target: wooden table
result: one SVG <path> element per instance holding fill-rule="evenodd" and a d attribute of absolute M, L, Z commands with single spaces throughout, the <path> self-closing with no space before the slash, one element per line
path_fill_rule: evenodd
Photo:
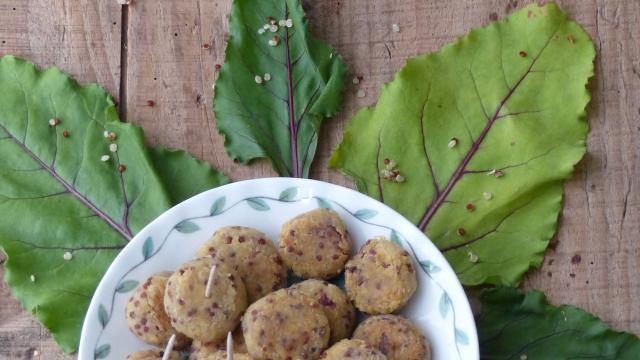
<path fill-rule="evenodd" d="M 136 0 L 128 7 L 120 7 L 115 0 L 0 0 L 0 55 L 13 54 L 29 58 L 40 66 L 56 65 L 82 82 L 96 82 L 107 88 L 118 101 L 123 118 L 144 127 L 149 143 L 182 148 L 207 161 L 237 180 L 275 175 L 265 160 L 248 167 L 235 164 L 225 155 L 222 138 L 216 130 L 211 108 L 211 89 L 215 64 L 223 61 L 224 39 L 231 0 Z M 588 109 L 592 129 L 589 136 L 589 152 L 566 187 L 565 207 L 559 232 L 541 270 L 532 272 L 524 282 L 525 288 L 543 289 L 554 303 L 573 303 L 596 314 L 618 329 L 640 334 L 640 284 L 636 276 L 640 275 L 640 87 L 640 0 L 565 0 L 559 2 L 592 36 L 598 51 L 596 75 L 591 84 L 593 99 Z M 326 169 L 327 157 L 340 140 L 344 125 L 358 108 L 375 102 L 381 84 L 389 80 L 411 55 L 435 50 L 474 27 L 480 26 L 521 6 L 524 1 L 508 0 L 309 0 L 305 3 L 314 33 L 334 46 L 344 55 L 354 73 L 364 76 L 365 99 L 356 97 L 354 89 L 348 89 L 343 114 L 324 125 L 311 177 L 351 187 L 347 178 Z M 0 359 L 73 359 L 60 353 L 44 329 L 12 299 L 5 283 L 0 283 Z M 390 31 L 393 23 L 400 24 L 401 33 Z"/>

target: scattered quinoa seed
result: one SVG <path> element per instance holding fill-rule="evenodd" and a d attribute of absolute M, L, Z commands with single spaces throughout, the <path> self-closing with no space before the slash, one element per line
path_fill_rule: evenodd
<path fill-rule="evenodd" d="M 116 133 L 113 132 L 109 132 L 107 136 L 106 136 L 110 141 L 114 141 L 118 138 L 117 137 Z"/>
<path fill-rule="evenodd" d="M 113 153 L 117 152 L 118 150 L 118 145 L 114 143 L 113 143 L 109 145 L 109 150 Z"/>
<path fill-rule="evenodd" d="M 69 131 L 65 130 L 64 132 L 63 130 L 63 137 L 68 138 L 70 135 Z"/>
<path fill-rule="evenodd" d="M 271 24 L 269 27 L 269 31 L 273 33 L 277 32 L 279 28 L 276 24 Z"/>
<path fill-rule="evenodd" d="M 527 360 L 528 358 L 529 357 L 525 354 L 524 354 L 520 356 L 520 360 Z"/>
<path fill-rule="evenodd" d="M 287 28 L 291 28 L 293 27 L 293 23 L 292 18 L 291 20 L 290 18 L 286 20 L 285 25 Z"/>
<path fill-rule="evenodd" d="M 257 32 L 259 33 L 257 34 L 263 34 L 265 33 L 265 29 L 263 28 L 259 28 Z"/>
<path fill-rule="evenodd" d="M 117 171 L 120 173 L 122 173 L 126 171 L 126 166 L 122 164 L 119 164 L 117 168 Z"/>
<path fill-rule="evenodd" d="M 505 175 L 504 172 L 500 171 L 501 170 L 497 170 L 494 175 L 495 175 L 495 177 L 499 178 L 504 176 Z"/>
<path fill-rule="evenodd" d="M 459 142 L 457 138 L 453 138 L 449 141 L 448 146 L 449 148 L 453 148 L 458 145 L 458 141 Z"/>
<path fill-rule="evenodd" d="M 103 133 L 104 138 L 109 138 L 110 133 L 108 133 L 110 132 L 105 130 Z"/>
<path fill-rule="evenodd" d="M 286 20 L 284 19 L 280 20 L 279 19 L 278 24 L 281 28 L 282 27 L 286 26 Z"/>
<path fill-rule="evenodd" d="M 396 33 L 399 33 L 400 31 L 400 27 L 399 25 L 394 23 L 393 25 L 392 23 L 392 31 Z"/>
<path fill-rule="evenodd" d="M 147 100 L 147 105 L 150 107 L 154 107 L 155 105 L 155 101 L 153 100 Z"/>
<path fill-rule="evenodd" d="M 358 77 L 354 77 L 352 81 L 352 83 L 356 85 L 360 83 L 360 79 Z"/>
<path fill-rule="evenodd" d="M 492 176 L 496 174 L 497 170 L 495 169 L 493 169 L 486 174 Z"/>
<path fill-rule="evenodd" d="M 60 124 L 61 123 L 60 119 L 56 118 L 53 118 L 49 120 L 49 125 L 53 127 L 54 126 L 56 126 Z"/>
<path fill-rule="evenodd" d="M 493 198 L 493 194 L 490 192 L 483 192 L 483 197 L 487 200 L 491 200 Z"/>
<path fill-rule="evenodd" d="M 63 258 L 65 261 L 69 261 L 73 259 L 73 254 L 70 252 L 68 251 L 63 254 Z"/>
<path fill-rule="evenodd" d="M 108 155 L 102 155 L 100 159 L 102 162 L 106 162 L 110 160 L 110 156 Z"/>
<path fill-rule="evenodd" d="M 399 183 L 403 183 L 405 180 L 404 176 L 398 174 L 395 178 L 395 182 Z"/>
<path fill-rule="evenodd" d="M 270 73 L 265 73 L 263 78 L 264 78 L 265 81 L 270 81 L 271 79 L 272 78 Z"/>
<path fill-rule="evenodd" d="M 467 233 L 466 232 L 464 228 L 458 228 L 456 231 L 456 232 L 459 236 L 463 236 Z"/>
<path fill-rule="evenodd" d="M 219 71 L 222 67 L 222 65 L 220 64 L 215 64 L 215 70 Z"/>
<path fill-rule="evenodd" d="M 263 82 L 263 80 L 261 76 L 260 75 L 256 75 L 255 78 L 254 77 L 256 83 L 258 84 L 262 84 Z"/>
<path fill-rule="evenodd" d="M 361 89 L 357 91 L 357 96 L 358 98 L 362 98 L 366 97 L 366 92 L 363 90 Z"/>
<path fill-rule="evenodd" d="M 479 259 L 478 255 L 470 251 L 468 254 L 469 261 L 473 263 L 477 263 Z"/>
<path fill-rule="evenodd" d="M 30 278 L 31 282 L 35 282 L 36 280 L 35 275 L 31 274 L 33 275 L 30 275 Z"/>
<path fill-rule="evenodd" d="M 269 30 L 270 26 L 269 24 L 264 24 L 263 26 L 263 30 Z"/>
<path fill-rule="evenodd" d="M 466 209 L 470 212 L 471 212 L 475 210 L 475 206 L 471 203 L 470 202 L 466 205 Z"/>
<path fill-rule="evenodd" d="M 276 35 L 274 35 L 269 41 L 269 45 L 274 47 L 278 45 L 280 42 L 280 37 Z"/>
<path fill-rule="evenodd" d="M 527 52 L 525 51 L 521 51 L 520 50 L 519 55 L 524 58 L 528 56 Z"/>

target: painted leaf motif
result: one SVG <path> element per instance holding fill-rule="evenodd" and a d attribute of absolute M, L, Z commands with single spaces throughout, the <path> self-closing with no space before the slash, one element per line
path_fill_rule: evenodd
<path fill-rule="evenodd" d="M 81 86 L 57 69 L 38 70 L 32 63 L 10 56 L 0 58 L 0 202 L 0 250 L 7 254 L 5 278 L 13 294 L 28 312 L 33 313 L 50 331 L 62 350 L 69 353 L 77 348 L 82 321 L 94 290 L 107 267 L 135 233 L 167 209 L 184 194 L 166 187 L 168 183 L 187 182 L 196 185 L 208 182 L 207 187 L 217 186 L 207 177 L 202 181 L 204 175 L 213 172 L 199 167 L 183 153 L 177 160 L 158 153 L 158 165 L 151 161 L 144 144 L 142 131 L 133 125 L 120 122 L 112 100 L 103 89 L 95 85 Z M 192 179 L 161 178 L 178 165 L 190 174 Z M 63 254 L 68 251 L 74 253 L 71 261 L 64 261 Z M 152 244 L 141 254 L 146 257 L 153 249 Z M 36 276 L 38 286 L 32 286 L 30 275 Z M 112 141 L 104 135 L 105 131 L 115 134 Z M 111 152 L 109 146 L 117 144 L 116 152 Z M 104 155 L 109 155 L 108 161 L 100 161 Z M 183 190 L 189 186 L 182 183 L 178 187 Z"/>
<path fill-rule="evenodd" d="M 110 353 L 111 347 L 109 344 L 103 344 L 96 349 L 94 355 L 95 359 L 103 359 L 107 357 Z"/>
<path fill-rule="evenodd" d="M 175 228 L 179 232 L 187 234 L 195 232 L 201 229 L 200 228 L 196 223 L 195 223 L 191 221 L 185 220 L 176 225 Z"/>
<path fill-rule="evenodd" d="M 361 220 L 367 220 L 371 219 L 377 215 L 379 213 L 375 210 L 371 209 L 358 209 L 354 214 L 355 217 Z"/>
<path fill-rule="evenodd" d="M 419 261 L 419 263 L 423 270 L 430 275 L 440 272 L 442 270 L 439 266 L 435 265 L 432 261 L 428 260 L 421 260 L 423 261 Z"/>
<path fill-rule="evenodd" d="M 463 331 L 457 328 L 455 330 L 455 335 L 456 341 L 458 344 L 465 345 L 469 345 L 469 339 L 467 334 Z"/>
<path fill-rule="evenodd" d="M 258 211 L 266 211 L 270 210 L 270 208 L 266 202 L 263 199 L 259 198 L 249 198 L 246 200 L 250 207 Z"/>
<path fill-rule="evenodd" d="M 499 288 L 485 291 L 480 296 L 483 311 L 476 319 L 479 334 L 481 351 L 483 359 L 493 359 L 500 360 L 525 358 L 530 359 L 607 359 L 627 360 L 637 359 L 640 352 L 640 339 L 632 334 L 614 331 L 598 318 L 578 308 L 569 305 L 555 306 L 549 305 L 543 293 L 534 291 L 524 294 L 513 288 Z"/>
<path fill-rule="evenodd" d="M 404 239 L 401 234 L 396 231 L 397 230 L 392 230 L 390 235 L 391 241 L 402 247 L 404 242 Z"/>
<path fill-rule="evenodd" d="M 98 319 L 103 328 L 104 327 L 108 324 L 109 320 L 109 316 L 108 312 L 104 306 L 105 305 L 100 304 L 98 310 Z"/>
<path fill-rule="evenodd" d="M 220 214 L 223 210 L 226 203 L 226 198 L 227 197 L 223 196 L 219 198 L 213 203 L 213 204 L 210 210 L 210 215 L 213 216 Z"/>
<path fill-rule="evenodd" d="M 137 287 L 139 283 L 138 281 L 132 280 L 126 280 L 122 282 L 117 286 L 115 291 L 119 293 L 126 293 L 131 291 Z"/>
<path fill-rule="evenodd" d="M 318 204 L 318 207 L 328 209 L 332 209 L 332 206 L 330 201 L 324 198 L 320 197 L 315 197 L 316 200 Z"/>
<path fill-rule="evenodd" d="M 443 292 L 440 299 L 439 304 L 439 311 L 442 318 L 446 318 L 451 308 L 451 300 L 447 293 Z"/>
<path fill-rule="evenodd" d="M 147 260 L 152 256 L 154 249 L 153 237 L 148 237 L 145 241 L 142 248 L 143 259 Z"/>
<path fill-rule="evenodd" d="M 347 69 L 340 56 L 324 43 L 315 39 L 309 34 L 307 21 L 299 0 L 235 0 L 232 6 L 225 60 L 215 85 L 214 108 L 218 129 L 225 137 L 225 149 L 233 159 L 245 163 L 256 158 L 270 158 L 274 169 L 282 176 L 306 177 L 315 153 L 320 126 L 323 119 L 335 115 L 339 110 L 342 100 L 342 90 Z M 291 27 L 279 25 L 280 20 L 291 19 Z M 265 24 L 272 25 L 275 32 L 264 28 Z"/>
<path fill-rule="evenodd" d="M 384 86 L 377 107 L 362 109 L 348 125 L 343 141 L 331 157 L 330 166 L 354 178 L 359 190 L 390 205 L 420 227 L 446 256 L 465 285 L 475 285 L 484 283 L 516 284 L 529 266 L 540 266 L 547 244 L 555 232 L 562 201 L 563 184 L 585 152 L 587 128 L 585 108 L 590 98 L 585 86 L 593 72 L 594 47 L 588 35 L 554 3 L 542 6 L 535 4 L 525 7 L 503 20 L 475 30 L 436 53 L 410 59 L 392 82 Z M 401 183 L 385 180 L 381 174 L 385 159 L 394 160 L 405 181 Z M 479 261 L 473 263 L 468 260 L 469 250 L 478 255 Z"/>
<path fill-rule="evenodd" d="M 284 201 L 293 201 L 297 199 L 298 193 L 298 188 L 296 187 L 293 187 L 283 190 L 279 196 L 279 200 Z"/>

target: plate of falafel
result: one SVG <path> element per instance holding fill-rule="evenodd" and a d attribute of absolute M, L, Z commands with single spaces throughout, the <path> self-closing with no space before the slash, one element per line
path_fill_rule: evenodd
<path fill-rule="evenodd" d="M 139 232 L 113 262 L 95 292 L 83 325 L 79 354 L 79 359 L 180 360 L 314 360 L 357 359 L 376 360 L 479 360 L 478 340 L 472 312 L 462 286 L 444 257 L 422 232 L 398 213 L 374 199 L 350 189 L 314 180 L 283 178 L 268 178 L 237 182 L 204 192 L 170 209 Z"/>

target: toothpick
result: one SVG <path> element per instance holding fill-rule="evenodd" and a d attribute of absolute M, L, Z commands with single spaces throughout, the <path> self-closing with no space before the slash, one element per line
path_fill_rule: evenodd
<path fill-rule="evenodd" d="M 175 344 L 176 338 L 176 334 L 173 334 L 169 340 L 164 352 L 162 359 L 163 360 L 169 360 Z"/>
<path fill-rule="evenodd" d="M 227 360 L 233 360 L 233 337 L 231 332 L 228 332 L 227 341 L 226 348 L 227 346 Z"/>
<path fill-rule="evenodd" d="M 213 284 L 213 280 L 215 273 L 216 269 L 216 265 L 213 265 L 209 273 L 209 275 L 205 291 L 205 296 L 206 298 L 210 298 L 211 294 L 211 289 Z"/>

